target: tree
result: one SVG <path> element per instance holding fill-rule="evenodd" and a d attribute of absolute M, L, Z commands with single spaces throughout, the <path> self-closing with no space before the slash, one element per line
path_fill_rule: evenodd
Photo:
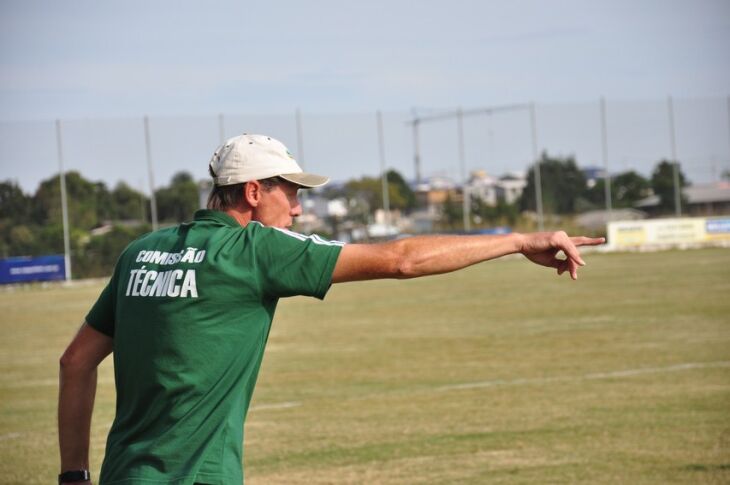
<path fill-rule="evenodd" d="M 158 217 L 160 221 L 181 222 L 191 219 L 192 215 L 200 206 L 198 188 L 191 175 L 187 172 L 179 172 L 173 176 L 170 186 L 159 189 L 155 192 L 158 212 Z"/>
<path fill-rule="evenodd" d="M 98 225 L 100 218 L 97 213 L 99 192 L 105 190 L 102 184 L 96 184 L 85 179 L 77 171 L 68 171 L 65 176 L 66 184 L 67 200 L 69 223 L 72 228 L 88 230 Z M 62 208 L 60 190 L 59 175 L 55 175 L 49 179 L 42 181 L 34 196 L 33 221 L 39 224 L 62 224 Z"/>
<path fill-rule="evenodd" d="M 649 180 L 634 171 L 627 171 L 611 177 L 611 193 L 612 207 L 621 208 L 633 207 L 635 203 L 644 198 L 649 194 L 650 185 Z M 601 208 L 605 207 L 605 179 L 599 179 L 593 187 L 586 190 L 585 197 L 595 208 Z"/>
<path fill-rule="evenodd" d="M 367 177 L 362 178 L 348 181 L 345 186 L 343 195 L 349 199 L 358 198 L 364 199 L 372 210 L 383 209 L 383 190 L 381 178 Z M 396 170 L 390 170 L 385 174 L 388 181 L 389 209 L 409 210 L 415 207 L 416 200 L 415 195 L 401 175 Z"/>
<path fill-rule="evenodd" d="M 472 216 L 477 216 L 489 224 L 494 225 L 515 225 L 519 216 L 519 211 L 516 204 L 509 204 L 504 199 L 499 198 L 496 205 L 487 204 L 482 198 L 471 196 L 471 212 Z"/>
<path fill-rule="evenodd" d="M 551 158 L 543 151 L 540 162 L 540 169 L 543 209 L 549 213 L 567 214 L 575 212 L 576 203 L 585 191 L 586 183 L 584 175 L 578 168 L 573 157 L 563 158 Z M 535 196 L 535 176 L 534 165 L 529 168 L 528 181 L 520 199 L 520 209 L 535 211 L 537 206 Z"/>
<path fill-rule="evenodd" d="M 0 219 L 8 219 L 12 221 L 21 221 L 26 222 L 31 212 L 32 204 L 32 198 L 24 193 L 17 183 L 10 181 L 0 182 Z"/>
<path fill-rule="evenodd" d="M 393 207 L 395 208 L 407 210 L 413 210 L 416 206 L 416 195 L 405 180 L 400 173 L 392 169 L 386 172 L 386 177 L 390 187 L 394 188 L 396 192 L 401 196 L 398 198 L 403 200 L 403 207 Z M 391 188 L 388 193 L 393 192 Z"/>
<path fill-rule="evenodd" d="M 76 246 L 73 251 L 73 262 L 74 274 L 80 277 L 97 277 L 111 274 L 118 256 L 131 241 L 143 234 L 150 231 L 150 227 L 146 225 L 140 225 L 133 228 L 118 226 L 113 226 L 110 232 L 97 236 L 92 236 L 85 244 Z"/>
<path fill-rule="evenodd" d="M 681 188 L 688 185 L 688 181 L 682 172 L 677 162 L 672 162 L 667 160 L 661 160 L 655 167 L 652 173 L 651 180 L 651 186 L 654 192 L 659 198 L 659 211 L 666 213 L 675 211 L 675 198 L 674 167 L 675 163 L 677 166 L 680 189 L 680 194 L 682 206 L 687 203 L 686 197 L 681 193 Z"/>
<path fill-rule="evenodd" d="M 446 221 L 452 228 L 463 221 L 463 203 L 461 202 L 455 201 L 451 191 L 448 191 L 443 206 L 443 215 Z"/>
<path fill-rule="evenodd" d="M 115 209 L 114 220 L 146 220 L 147 198 L 141 193 L 133 189 L 124 182 L 119 182 L 111 193 L 111 195 Z"/>

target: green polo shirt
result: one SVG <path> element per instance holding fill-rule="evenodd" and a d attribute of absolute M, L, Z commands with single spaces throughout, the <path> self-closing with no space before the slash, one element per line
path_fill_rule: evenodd
<path fill-rule="evenodd" d="M 111 280 L 87 316 L 87 324 L 112 338 L 117 396 L 116 415 L 107 442 L 100 483 L 150 484 L 203 482 L 210 484 L 242 483 L 243 424 L 257 378 L 278 298 L 302 294 L 323 299 L 330 286 L 332 273 L 343 244 L 251 222 L 244 228 L 223 212 L 204 210 L 196 212 L 194 221 L 147 234 L 130 244 L 120 256 Z"/>

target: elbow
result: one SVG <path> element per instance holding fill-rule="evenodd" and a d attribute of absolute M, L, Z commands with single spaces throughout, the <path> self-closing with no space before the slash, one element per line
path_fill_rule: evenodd
<path fill-rule="evenodd" d="M 81 373 L 89 370 L 78 352 L 75 352 L 73 348 L 69 346 L 59 360 L 59 368 L 62 375 L 69 375 Z"/>
<path fill-rule="evenodd" d="M 394 279 L 407 279 L 419 276 L 416 265 L 403 240 L 398 242 L 402 244 L 397 244 L 394 249 L 391 259 L 392 263 L 390 273 Z"/>
<path fill-rule="evenodd" d="M 393 273 L 396 279 L 408 279 L 418 277 L 419 275 L 413 262 L 404 259 L 398 261 L 395 266 Z"/>
<path fill-rule="evenodd" d="M 73 354 L 68 348 L 61 356 L 59 360 L 59 369 L 62 374 L 68 373 L 76 364 Z"/>

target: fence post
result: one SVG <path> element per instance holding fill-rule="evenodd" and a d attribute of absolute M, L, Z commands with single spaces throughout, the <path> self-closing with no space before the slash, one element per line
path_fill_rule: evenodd
<path fill-rule="evenodd" d="M 538 147 L 537 134 L 536 111 L 535 103 L 531 101 L 530 106 L 531 129 L 533 152 L 533 157 L 535 161 L 534 168 L 535 191 L 537 215 L 538 219 L 538 227 L 540 231 L 544 230 L 542 195 L 541 184 L 540 159 Z"/>
<path fill-rule="evenodd" d="M 149 179 L 151 211 L 151 221 L 153 230 L 158 230 L 158 219 L 154 179 L 152 158 L 151 155 L 151 146 L 149 128 L 149 120 L 147 116 L 144 116 L 144 123 L 145 145 Z"/>
<path fill-rule="evenodd" d="M 71 255 L 69 230 L 68 209 L 66 188 L 65 173 L 63 159 L 62 140 L 61 121 L 57 118 L 56 123 L 57 150 L 59 165 L 59 172 L 61 199 L 63 228 L 64 248 L 65 272 L 65 280 L 69 282 L 72 278 Z"/>

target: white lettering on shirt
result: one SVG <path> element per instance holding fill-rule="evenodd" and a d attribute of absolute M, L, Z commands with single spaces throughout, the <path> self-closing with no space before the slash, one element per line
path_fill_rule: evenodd
<path fill-rule="evenodd" d="M 198 298 L 197 282 L 195 269 L 175 268 L 163 271 L 148 269 L 144 266 L 130 270 L 125 296 L 140 297 Z M 160 266 L 171 266 L 179 263 L 192 264 L 199 264 L 205 261 L 206 250 L 193 247 L 188 247 L 178 252 L 172 252 L 152 250 L 141 250 L 136 254 L 135 262 L 152 264 Z"/>

